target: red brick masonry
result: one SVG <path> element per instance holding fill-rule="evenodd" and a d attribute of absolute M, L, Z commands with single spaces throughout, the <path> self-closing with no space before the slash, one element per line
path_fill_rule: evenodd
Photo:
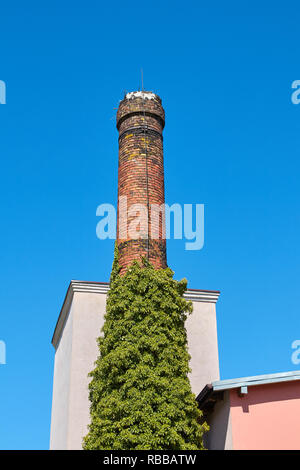
<path fill-rule="evenodd" d="M 165 122 L 165 114 L 159 96 L 149 92 L 134 92 L 126 95 L 120 103 L 117 114 L 117 128 L 119 132 L 119 160 L 118 183 L 118 213 L 117 240 L 120 257 L 120 264 L 123 270 L 135 259 L 140 260 L 141 255 L 147 258 L 157 268 L 166 268 L 166 241 L 163 236 L 163 219 L 161 213 L 151 227 L 151 204 L 164 204 L 164 175 L 163 152 L 163 140 L 162 133 Z M 143 204 L 147 211 L 147 215 L 139 211 L 128 216 L 128 209 L 134 204 Z M 128 232 L 131 222 L 137 226 L 138 235 L 133 238 Z M 123 196 L 127 196 L 127 212 L 119 208 L 124 207 L 120 202 Z M 141 218 L 138 226 L 137 217 Z"/>

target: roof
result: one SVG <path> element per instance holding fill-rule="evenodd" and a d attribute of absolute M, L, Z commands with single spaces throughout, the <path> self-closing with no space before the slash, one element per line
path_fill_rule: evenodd
<path fill-rule="evenodd" d="M 200 408 L 205 408 L 207 412 L 219 399 L 221 399 L 225 390 L 234 389 L 240 389 L 240 394 L 243 395 L 248 393 L 248 387 L 266 384 L 270 384 L 300 380 L 300 371 L 291 371 L 279 373 L 245 377 L 241 378 L 231 379 L 215 381 L 210 384 L 207 384 L 202 390 L 196 398 Z"/>
<path fill-rule="evenodd" d="M 291 372 L 286 372 L 271 374 L 232 379 L 217 381 L 212 382 L 213 390 L 225 390 L 233 388 L 239 388 L 245 386 L 249 386 L 266 384 L 282 382 L 296 380 L 300 380 L 300 371 L 289 371 Z"/>

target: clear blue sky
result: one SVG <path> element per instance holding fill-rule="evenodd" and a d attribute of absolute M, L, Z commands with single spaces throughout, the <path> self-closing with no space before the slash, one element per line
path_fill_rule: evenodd
<path fill-rule="evenodd" d="M 228 378 L 300 369 L 291 362 L 291 342 L 300 338 L 299 312 L 300 222 L 299 215 L 300 107 L 291 103 L 291 83 L 300 77 L 299 41 L 299 2 L 237 1 L 195 2 L 162 1 L 142 2 L 56 1 L 2 2 L 0 38 L 1 47 L 0 78 L 7 84 L 7 105 L 0 105 L 1 270 L 0 274 L 1 298 L 0 338 L 7 345 L 7 365 L 0 365 L 0 449 L 48 449 L 49 439 L 54 351 L 49 343 L 70 279 L 108 281 L 113 257 L 113 242 L 96 239 L 96 207 L 103 202 L 116 203 L 118 143 L 115 125 L 115 110 L 124 92 L 137 89 L 140 84 L 140 68 L 144 68 L 144 87 L 162 96 L 166 114 L 166 126 L 164 135 L 166 199 L 168 203 L 205 203 L 205 245 L 201 251 L 184 251 L 184 241 L 169 241 L 168 261 L 178 279 L 186 276 L 191 288 L 222 290 L 217 307 L 221 378 Z"/>

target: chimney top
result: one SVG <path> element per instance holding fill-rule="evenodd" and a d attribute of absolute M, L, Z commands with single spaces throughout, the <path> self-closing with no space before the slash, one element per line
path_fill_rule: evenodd
<path fill-rule="evenodd" d="M 124 98 L 125 99 L 129 100 L 137 98 L 140 98 L 150 100 L 156 100 L 160 102 L 161 104 L 161 100 L 160 97 L 156 94 L 152 92 L 143 90 L 144 91 L 135 91 L 127 93 L 126 94 Z"/>
<path fill-rule="evenodd" d="M 132 127 L 132 122 L 130 125 L 130 119 L 135 119 L 137 116 L 146 114 L 157 120 L 158 118 L 161 122 L 161 127 L 158 129 L 160 133 L 164 127 L 165 118 L 165 114 L 162 105 L 162 101 L 160 97 L 156 94 L 150 91 L 133 91 L 128 93 L 125 93 L 124 98 L 120 101 L 116 117 L 117 124 L 117 128 L 120 132 L 124 131 L 121 128 L 122 123 L 126 126 Z M 125 125 L 123 121 L 127 118 L 130 118 Z M 144 121 L 143 125 L 146 123 Z"/>

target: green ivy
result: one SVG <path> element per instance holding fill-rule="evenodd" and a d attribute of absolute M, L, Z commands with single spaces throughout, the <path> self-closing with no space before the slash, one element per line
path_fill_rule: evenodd
<path fill-rule="evenodd" d="M 83 442 L 83 449 L 134 450 L 192 450 L 203 449 L 203 433 L 208 430 L 207 423 L 201 424 L 201 412 L 198 408 L 188 379 L 189 359 L 185 326 L 186 314 L 192 312 L 192 303 L 182 298 L 187 286 L 187 281 L 183 280 L 179 282 L 173 279 L 173 272 L 169 268 L 156 270 L 144 258 L 141 264 L 134 262 L 121 277 L 119 273 L 118 253 L 116 248 L 108 296 L 103 334 L 98 340 L 100 353 L 95 365 L 95 369 L 89 374 L 92 378 L 89 387 L 91 422 L 88 433 Z"/>

